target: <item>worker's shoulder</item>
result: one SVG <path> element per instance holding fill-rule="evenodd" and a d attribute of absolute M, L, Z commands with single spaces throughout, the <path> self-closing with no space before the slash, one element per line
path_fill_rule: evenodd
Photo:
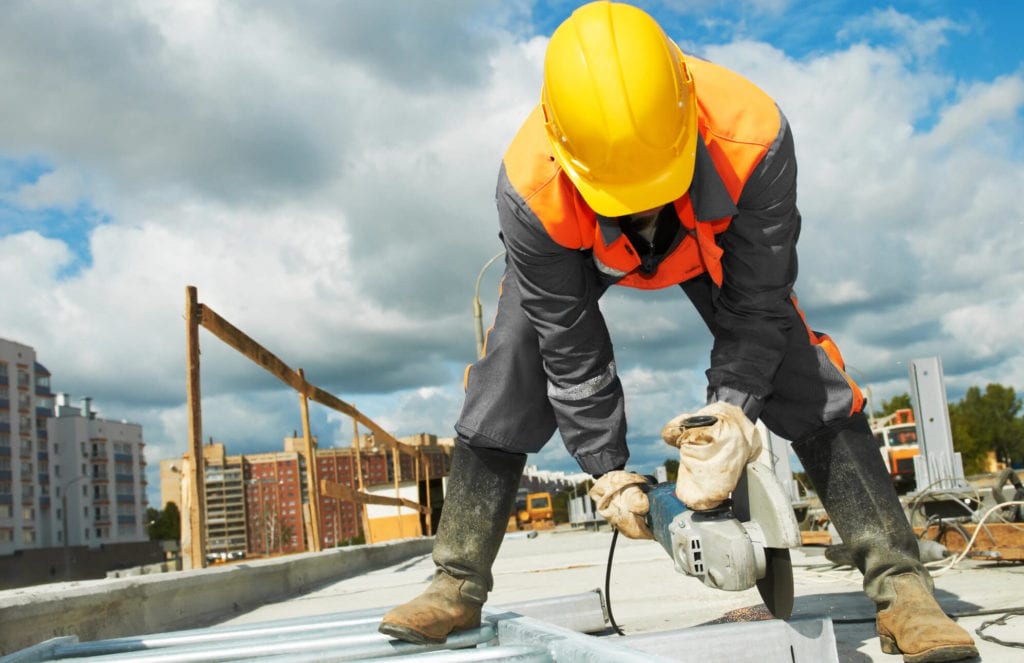
<path fill-rule="evenodd" d="M 740 74 L 715 63 L 692 56 L 686 55 L 686 62 L 694 81 L 697 100 L 699 129 L 706 139 L 711 135 L 731 142 L 759 145 L 767 148 L 775 142 L 783 125 L 781 113 L 774 99 L 758 86 Z"/>
<path fill-rule="evenodd" d="M 561 169 L 553 154 L 544 128 L 543 109 L 538 104 L 523 123 L 505 153 L 503 160 L 505 171 L 510 183 L 525 199 L 542 189 L 556 184 Z"/>
<path fill-rule="evenodd" d="M 551 148 L 544 125 L 543 109 L 538 105 L 525 121 L 505 153 L 503 160 L 504 174 L 508 185 L 540 218 L 561 217 L 565 210 L 574 210 L 583 205 L 580 195 L 558 163 Z"/>

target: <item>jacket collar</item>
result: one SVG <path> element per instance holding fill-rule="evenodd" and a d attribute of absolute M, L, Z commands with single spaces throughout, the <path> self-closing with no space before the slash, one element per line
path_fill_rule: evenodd
<path fill-rule="evenodd" d="M 697 222 L 705 222 L 734 216 L 738 213 L 738 209 L 732 200 L 703 140 L 697 140 L 697 152 L 694 173 L 688 193 L 694 212 Z M 608 217 L 596 215 L 602 238 L 606 246 L 618 240 L 623 234 L 619 225 L 619 217 Z"/>

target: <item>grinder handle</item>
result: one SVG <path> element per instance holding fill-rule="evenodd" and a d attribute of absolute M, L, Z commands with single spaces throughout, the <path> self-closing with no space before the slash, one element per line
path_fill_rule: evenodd
<path fill-rule="evenodd" d="M 713 425 L 718 421 L 717 417 L 712 415 L 695 415 L 697 416 L 688 417 L 682 421 L 682 426 L 686 429 L 706 427 Z"/>

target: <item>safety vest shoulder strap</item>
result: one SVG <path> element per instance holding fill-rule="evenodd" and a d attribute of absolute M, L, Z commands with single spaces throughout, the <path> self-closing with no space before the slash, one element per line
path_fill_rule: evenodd
<path fill-rule="evenodd" d="M 544 128 L 542 108 L 538 105 L 524 123 L 508 148 L 504 157 L 505 171 L 511 185 L 542 223 L 552 239 L 562 246 L 572 249 L 587 249 L 592 247 L 594 240 L 593 228 L 597 218 L 559 166 L 549 146 Z"/>
<path fill-rule="evenodd" d="M 757 166 L 778 138 L 782 124 L 781 114 L 773 99 L 758 87 L 740 75 L 713 63 L 686 55 L 687 65 L 694 79 L 698 110 L 698 128 L 720 177 L 734 202 L 738 200 L 744 186 Z"/>

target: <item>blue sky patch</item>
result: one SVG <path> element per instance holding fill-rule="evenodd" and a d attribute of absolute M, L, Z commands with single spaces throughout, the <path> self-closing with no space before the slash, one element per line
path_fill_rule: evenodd
<path fill-rule="evenodd" d="M 18 160 L 0 157 L 0 237 L 30 231 L 34 231 L 45 237 L 61 241 L 67 245 L 74 258 L 57 275 L 60 280 L 72 277 L 91 266 L 90 238 L 93 228 L 109 221 L 109 217 L 85 201 L 79 201 L 74 207 L 25 207 L 17 203 L 16 194 L 21 187 L 37 182 L 41 177 L 53 171 L 52 167 L 42 159 L 30 158 Z"/>

